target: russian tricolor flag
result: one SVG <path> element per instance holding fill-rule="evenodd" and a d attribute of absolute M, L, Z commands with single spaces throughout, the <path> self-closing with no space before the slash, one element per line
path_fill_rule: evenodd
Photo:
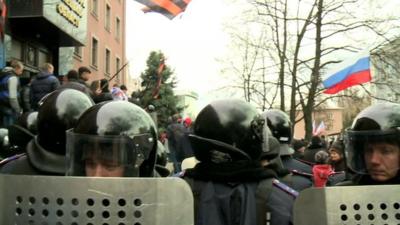
<path fill-rule="evenodd" d="M 326 89 L 324 92 L 326 94 L 335 94 L 343 90 L 356 85 L 368 82 L 372 79 L 370 69 L 370 55 L 364 56 L 353 61 L 342 69 L 330 76 L 326 78 L 323 82 L 323 84 Z"/>

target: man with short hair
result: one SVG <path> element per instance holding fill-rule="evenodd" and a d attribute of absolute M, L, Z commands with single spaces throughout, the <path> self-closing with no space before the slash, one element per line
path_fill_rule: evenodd
<path fill-rule="evenodd" d="M 57 89 L 60 85 L 60 83 L 58 79 L 53 75 L 54 69 L 53 65 L 49 63 L 45 63 L 40 67 L 40 71 L 39 73 L 33 81 L 32 81 L 30 89 L 31 102 L 31 106 L 33 110 L 37 111 L 39 106 L 38 104 L 41 99 L 46 95 L 51 92 Z"/>
<path fill-rule="evenodd" d="M 346 138 L 348 138 L 346 148 L 346 155 L 349 168 L 357 174 L 350 183 L 344 183 L 344 185 L 369 185 L 392 184 L 400 184 L 400 176 L 399 172 L 400 162 L 400 104 L 390 103 L 381 103 L 369 107 L 360 112 L 354 120 L 351 128 L 347 132 Z"/>
<path fill-rule="evenodd" d="M 90 78 L 91 74 L 91 70 L 88 67 L 82 66 L 83 67 L 79 67 L 78 71 L 79 77 L 78 81 L 81 83 L 86 85 L 87 86 L 88 86 L 86 82 L 88 82 Z"/>
<path fill-rule="evenodd" d="M 19 82 L 18 77 L 22 74 L 24 69 L 24 65 L 20 61 L 16 60 L 12 60 L 9 67 L 5 67 L 0 73 L 0 118 L 1 116 L 0 122 L 2 127 L 7 127 L 13 124 L 18 116 L 22 111 L 18 100 L 18 96 Z"/>
<path fill-rule="evenodd" d="M 64 76 L 67 78 L 65 83 L 64 83 L 58 88 L 60 89 L 69 88 L 81 91 L 90 96 L 94 95 L 93 94 L 89 88 L 85 85 L 79 82 L 79 75 L 77 71 L 75 70 L 69 70 L 67 74 Z"/>

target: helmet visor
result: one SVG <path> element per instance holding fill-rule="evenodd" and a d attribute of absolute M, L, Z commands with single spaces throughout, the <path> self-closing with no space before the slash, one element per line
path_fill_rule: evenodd
<path fill-rule="evenodd" d="M 140 134 L 132 137 L 107 135 L 106 136 L 79 134 L 74 133 L 70 129 L 67 133 L 67 163 L 68 167 L 67 171 L 67 175 L 74 176 L 95 176 L 110 177 L 139 176 L 139 168 L 143 161 L 146 159 L 154 144 L 154 140 L 150 134 Z"/>
<path fill-rule="evenodd" d="M 380 176 L 392 177 L 397 175 L 399 168 L 400 144 L 400 132 L 396 129 L 384 131 L 380 130 L 358 131 L 354 131 L 348 130 L 345 138 L 346 148 L 345 148 L 347 164 L 351 170 L 360 174 L 366 174 Z"/>

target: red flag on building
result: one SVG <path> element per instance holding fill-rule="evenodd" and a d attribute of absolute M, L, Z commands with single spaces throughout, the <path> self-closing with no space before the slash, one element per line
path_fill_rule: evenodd
<path fill-rule="evenodd" d="M 143 9 L 141 9 L 145 12 L 156 12 L 160 13 L 170 19 L 172 19 L 179 14 L 185 10 L 187 6 L 191 1 L 192 0 L 135 0 L 138 2 L 143 4 L 147 7 Z"/>

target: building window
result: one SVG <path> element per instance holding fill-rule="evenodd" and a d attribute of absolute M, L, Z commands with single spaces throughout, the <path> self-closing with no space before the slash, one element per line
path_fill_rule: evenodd
<path fill-rule="evenodd" d="M 120 60 L 117 56 L 115 59 L 115 73 L 119 73 L 118 74 L 115 80 L 119 85 L 120 82 L 120 78 L 119 80 L 121 72 L 122 71 L 118 71 L 121 69 L 121 58 Z"/>
<path fill-rule="evenodd" d="M 118 84 L 120 81 L 120 75 L 121 71 L 119 71 L 121 66 L 121 64 L 120 66 L 121 62 L 120 58 L 116 57 L 116 63 L 115 61 L 116 69 L 116 73 L 119 72 L 117 76 L 116 75 L 116 80 Z"/>
<path fill-rule="evenodd" d="M 105 55 L 105 70 L 106 74 L 110 74 L 110 62 L 111 54 L 110 50 L 106 48 Z"/>
<path fill-rule="evenodd" d="M 26 63 L 33 66 L 37 66 L 37 59 L 36 48 L 32 46 L 30 46 L 28 45 L 26 49 L 26 54 L 25 59 L 26 57 Z"/>
<path fill-rule="evenodd" d="M 327 119 L 332 119 L 333 117 L 333 113 L 331 112 L 327 112 L 326 116 L 327 114 Z"/>
<path fill-rule="evenodd" d="M 120 40 L 120 36 L 121 28 L 120 20 L 117 16 L 116 18 L 116 26 L 115 24 L 116 28 L 115 26 L 116 38 L 118 40 Z"/>
<path fill-rule="evenodd" d="M 120 58 L 116 57 L 116 71 L 117 73 L 121 66 L 120 63 Z"/>
<path fill-rule="evenodd" d="M 98 12 L 98 0 L 92 0 L 92 2 L 91 6 L 92 6 L 91 10 L 92 14 L 94 14 L 97 18 Z"/>
<path fill-rule="evenodd" d="M 22 43 L 20 41 L 13 39 L 12 38 L 11 49 L 11 57 L 17 59 L 22 60 L 22 51 L 23 51 L 22 47 Z"/>
<path fill-rule="evenodd" d="M 105 22 L 105 29 L 108 31 L 110 31 L 111 19 L 111 9 L 109 5 L 107 3 L 106 7 Z"/>
<path fill-rule="evenodd" d="M 91 65 L 97 68 L 98 64 L 98 40 L 94 38 L 92 38 L 92 42 L 91 57 Z"/>
<path fill-rule="evenodd" d="M 45 63 L 51 62 L 51 58 L 48 52 L 41 50 L 39 50 L 38 53 L 38 65 L 41 66 Z"/>
<path fill-rule="evenodd" d="M 82 58 L 82 48 L 80 47 L 76 47 L 78 46 L 74 47 L 74 52 L 75 56 L 79 56 L 77 57 Z"/>

